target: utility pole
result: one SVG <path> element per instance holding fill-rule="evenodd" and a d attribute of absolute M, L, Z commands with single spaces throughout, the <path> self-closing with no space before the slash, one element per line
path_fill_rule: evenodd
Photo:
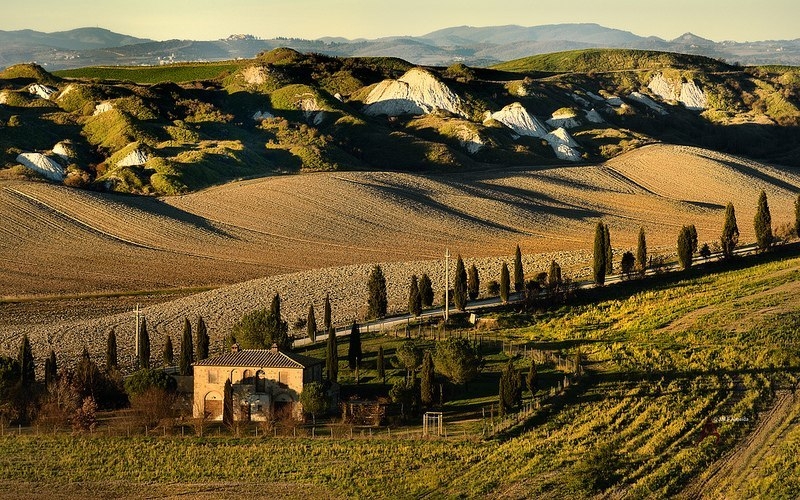
<path fill-rule="evenodd" d="M 445 255 L 446 259 L 445 276 L 445 302 L 444 317 L 446 323 L 449 319 L 449 256 L 450 258 L 449 248 L 446 248 L 446 252 Z"/>

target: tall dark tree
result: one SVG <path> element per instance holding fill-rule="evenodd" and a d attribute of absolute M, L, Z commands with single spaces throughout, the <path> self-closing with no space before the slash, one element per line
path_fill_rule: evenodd
<path fill-rule="evenodd" d="M 610 230 L 608 225 L 604 223 L 604 244 L 606 255 L 605 259 L 606 271 L 606 276 L 612 275 L 613 271 L 613 250 L 610 239 Z"/>
<path fill-rule="evenodd" d="M 477 299 L 480 293 L 480 280 L 478 270 L 474 263 L 470 267 L 468 275 L 468 293 L 469 299 L 473 301 Z"/>
<path fill-rule="evenodd" d="M 422 303 L 423 307 L 429 308 L 433 305 L 434 293 L 431 280 L 427 274 L 423 274 L 420 280 L 419 286 Z"/>
<path fill-rule="evenodd" d="M 605 283 L 606 269 L 606 261 L 607 253 L 605 245 L 605 226 L 602 222 L 598 222 L 596 226 L 593 251 L 593 277 L 596 284 L 601 286 Z"/>
<path fill-rule="evenodd" d="M 326 294 L 324 305 L 323 318 L 323 327 L 326 332 L 331 329 L 332 325 L 331 314 L 331 305 L 329 295 L 330 294 Z"/>
<path fill-rule="evenodd" d="M 759 195 L 756 214 L 754 218 L 754 226 L 758 249 L 763 251 L 769 248 L 773 241 L 773 236 L 771 224 L 771 216 L 765 191 L 762 189 Z"/>
<path fill-rule="evenodd" d="M 691 229 L 687 226 L 683 226 L 679 233 L 677 243 L 677 251 L 680 265 L 684 269 L 689 269 L 692 264 L 692 240 Z"/>
<path fill-rule="evenodd" d="M 45 371 L 44 375 L 45 379 L 45 386 L 48 388 L 52 386 L 56 381 L 57 379 L 57 366 L 56 355 L 53 349 L 51 349 L 48 357 L 45 364 Z"/>
<path fill-rule="evenodd" d="M 417 317 L 422 313 L 422 297 L 419 289 L 417 277 L 416 275 L 412 275 L 409 288 L 408 305 L 408 313 Z"/>
<path fill-rule="evenodd" d="M 522 259 L 521 250 L 518 244 L 515 251 L 514 268 L 514 288 L 515 292 L 519 292 L 523 290 L 525 285 L 524 280 L 524 272 L 522 263 Z"/>
<path fill-rule="evenodd" d="M 139 336 L 137 358 L 139 368 L 145 368 L 149 369 L 150 365 L 150 356 L 151 352 L 149 335 L 147 329 L 146 317 L 142 317 L 139 330 Z"/>
<path fill-rule="evenodd" d="M 307 334 L 312 344 L 316 341 L 317 326 L 313 304 L 310 304 L 306 322 Z"/>
<path fill-rule="evenodd" d="M 691 250 L 694 255 L 698 250 L 698 235 L 697 230 L 694 224 L 688 226 L 689 235 L 691 246 Z"/>
<path fill-rule="evenodd" d="M 376 264 L 370 273 L 367 286 L 368 290 L 368 307 L 367 316 L 370 318 L 382 318 L 386 316 L 388 304 L 386 279 L 380 266 Z"/>
<path fill-rule="evenodd" d="M 453 297 L 454 304 L 457 309 L 461 311 L 465 311 L 468 296 L 467 291 L 467 275 L 464 263 L 461 255 L 458 254 L 456 266 Z"/>
<path fill-rule="evenodd" d="M 521 403 L 522 390 L 519 376 L 513 365 L 513 360 L 509 360 L 502 373 L 499 384 L 499 394 L 500 410 L 501 414 L 506 414 Z"/>
<path fill-rule="evenodd" d="M 537 389 L 538 381 L 538 377 L 535 360 L 531 360 L 531 364 L 528 372 L 526 378 L 526 384 L 532 395 L 534 395 Z"/>
<path fill-rule="evenodd" d="M 162 359 L 165 366 L 172 366 L 174 363 L 174 350 L 173 343 L 171 339 L 171 336 L 167 335 L 164 346 L 162 355 Z"/>
<path fill-rule="evenodd" d="M 551 291 L 555 291 L 560 287 L 562 283 L 562 279 L 561 268 L 559 264 L 554 260 L 552 260 L 550 266 L 549 271 L 547 277 L 547 284 Z"/>
<path fill-rule="evenodd" d="M 281 320 L 282 316 L 281 309 L 281 299 L 279 293 L 276 293 L 273 297 L 270 307 L 270 312 L 273 317 L 277 320 Z"/>
<path fill-rule="evenodd" d="M 800 193 L 794 203 L 795 211 L 795 219 L 794 228 L 795 236 L 800 237 Z"/>
<path fill-rule="evenodd" d="M 636 253 L 636 261 L 635 268 L 641 277 L 645 276 L 647 265 L 647 252 L 646 237 L 644 228 L 640 226 L 640 228 Z"/>
<path fill-rule="evenodd" d="M 726 259 L 732 257 L 735 249 L 738 243 L 739 233 L 735 215 L 735 210 L 733 204 L 729 202 L 726 207 L 724 224 L 720 240 L 723 255 Z"/>
<path fill-rule="evenodd" d="M 117 368 L 118 364 L 118 353 L 115 330 L 111 329 L 109 333 L 107 338 L 106 355 L 106 370 L 109 371 Z"/>
<path fill-rule="evenodd" d="M 187 376 L 192 374 L 193 353 L 194 353 L 192 334 L 192 328 L 188 318 L 185 318 L 183 332 L 181 340 L 181 348 L 179 362 L 179 373 L 183 376 Z"/>
<path fill-rule="evenodd" d="M 421 371 L 421 401 L 422 405 L 428 407 L 434 402 L 434 389 L 435 383 L 434 376 L 434 367 L 433 358 L 431 352 L 426 350 L 423 359 Z"/>
<path fill-rule="evenodd" d="M 234 397 L 231 379 L 229 377 L 225 382 L 223 390 L 223 425 L 229 426 L 233 425 L 234 417 L 233 401 Z"/>
<path fill-rule="evenodd" d="M 349 338 L 348 355 L 348 365 L 351 370 L 356 369 L 360 363 L 363 354 L 362 351 L 360 329 L 355 319 L 352 324 Z"/>
<path fill-rule="evenodd" d="M 195 360 L 200 361 L 208 358 L 210 343 L 210 339 L 207 332 L 207 328 L 202 316 L 199 315 L 196 333 L 196 353 Z"/>
<path fill-rule="evenodd" d="M 335 384 L 338 380 L 338 350 L 335 330 L 332 328 L 328 330 L 328 335 L 326 353 L 326 369 L 328 381 Z"/>
<path fill-rule="evenodd" d="M 386 377 L 385 366 L 383 346 L 379 346 L 378 355 L 377 357 L 376 368 L 378 376 L 382 381 L 384 385 L 386 382 Z"/>
<path fill-rule="evenodd" d="M 509 298 L 510 288 L 510 281 L 509 270 L 507 265 L 504 261 L 501 268 L 500 285 L 500 297 L 503 303 L 507 303 Z"/>
<path fill-rule="evenodd" d="M 620 264 L 620 272 L 625 278 L 630 279 L 633 274 L 635 267 L 635 257 L 633 253 L 629 251 L 623 253 Z"/>
<path fill-rule="evenodd" d="M 21 342 L 17 361 L 18 361 L 20 368 L 20 380 L 22 385 L 27 387 L 35 383 L 35 365 L 30 342 L 27 334 L 24 334 Z"/>

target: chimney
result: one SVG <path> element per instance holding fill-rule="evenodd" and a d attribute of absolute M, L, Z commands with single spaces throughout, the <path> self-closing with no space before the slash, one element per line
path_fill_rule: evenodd
<path fill-rule="evenodd" d="M 270 350 L 273 353 L 278 353 L 279 351 L 278 347 L 276 343 L 273 343 Z"/>
<path fill-rule="evenodd" d="M 238 343 L 234 343 L 231 347 L 231 352 L 233 353 L 237 353 L 240 351 L 240 347 Z"/>

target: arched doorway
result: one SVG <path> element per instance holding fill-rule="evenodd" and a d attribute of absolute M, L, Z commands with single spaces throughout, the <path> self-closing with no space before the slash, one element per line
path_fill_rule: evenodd
<path fill-rule="evenodd" d="M 213 391 L 206 394 L 204 398 L 204 417 L 209 420 L 222 420 L 223 412 L 223 398 L 220 393 Z"/>

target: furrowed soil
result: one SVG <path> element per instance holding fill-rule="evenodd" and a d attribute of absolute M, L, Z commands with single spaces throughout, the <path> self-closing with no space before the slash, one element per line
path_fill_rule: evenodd
<path fill-rule="evenodd" d="M 527 276 L 546 270 L 551 259 L 559 261 L 568 277 L 587 276 L 595 223 L 602 219 L 610 226 L 616 262 L 623 251 L 635 249 L 639 226 L 646 228 L 649 250 L 672 253 L 680 226 L 695 223 L 701 243 L 718 241 L 726 202 L 735 203 L 742 242 L 754 241 L 752 225 L 758 193 L 763 188 L 768 195 L 774 227 L 792 221 L 800 176 L 736 157 L 695 148 L 657 145 L 639 149 L 601 165 L 504 169 L 436 174 L 345 172 L 281 176 L 232 183 L 185 196 L 158 199 L 89 192 L 37 182 L 5 181 L 0 186 L 0 353 L 15 353 L 20 335 L 29 333 L 36 354 L 43 357 L 49 346 L 71 361 L 85 344 L 93 352 L 103 352 L 107 331 L 113 328 L 124 335 L 133 330 L 133 305 L 143 303 L 153 345 L 160 346 L 165 335 L 179 335 L 184 317 L 204 316 L 217 343 L 242 314 L 267 304 L 276 291 L 284 298 L 284 316 L 290 323 L 306 313 L 309 302 L 319 308 L 326 293 L 331 294 L 335 322 L 346 322 L 363 314 L 366 304 L 365 281 L 373 262 L 382 262 L 388 283 L 390 310 L 404 309 L 410 274 L 429 273 L 438 297 L 443 289 L 445 247 L 479 267 L 482 285 L 498 277 L 502 260 L 511 264 L 514 245 L 521 245 Z M 131 354 L 120 341 L 120 360 Z M 214 288 L 195 295 L 196 288 Z"/>

